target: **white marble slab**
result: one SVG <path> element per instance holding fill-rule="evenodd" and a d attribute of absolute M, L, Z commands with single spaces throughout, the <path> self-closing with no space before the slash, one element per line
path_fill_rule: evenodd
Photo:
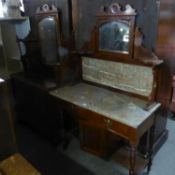
<path fill-rule="evenodd" d="M 153 88 L 153 83 L 154 79 L 153 75 L 153 71 L 151 67 L 142 66 L 116 62 L 113 61 L 109 61 L 98 59 L 87 57 L 83 57 L 82 60 L 82 73 L 83 79 L 88 81 L 93 82 L 100 84 L 109 86 L 124 91 L 129 92 L 147 97 L 149 97 L 152 92 Z"/>

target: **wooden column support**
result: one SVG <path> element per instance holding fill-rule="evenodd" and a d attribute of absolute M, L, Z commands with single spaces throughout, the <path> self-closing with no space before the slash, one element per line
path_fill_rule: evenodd
<path fill-rule="evenodd" d="M 151 170 L 152 163 L 153 159 L 153 147 L 154 137 L 155 133 L 154 135 L 155 131 L 155 124 L 151 127 L 150 132 L 150 138 L 148 139 L 150 139 L 148 156 L 149 160 L 147 168 L 147 172 L 148 174 Z"/>

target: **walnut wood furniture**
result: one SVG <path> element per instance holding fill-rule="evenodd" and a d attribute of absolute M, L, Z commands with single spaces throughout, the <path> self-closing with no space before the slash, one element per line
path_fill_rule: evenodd
<path fill-rule="evenodd" d="M 36 9 L 35 17 L 34 21 L 36 25 L 35 26 L 37 30 L 33 29 L 26 38 L 22 40 L 18 40 L 19 42 L 23 42 L 26 52 L 22 54 L 22 58 L 25 74 L 31 76 L 49 80 L 54 82 L 58 84 L 64 83 L 70 81 L 72 77 L 72 70 L 70 65 L 74 64 L 72 59 L 70 59 L 70 55 L 73 57 L 71 54 L 72 46 L 74 42 L 71 37 L 67 40 L 63 38 L 62 34 L 62 30 L 61 11 L 53 5 L 43 4 Z"/>
<path fill-rule="evenodd" d="M 130 169 L 130 174 L 132 175 L 136 173 L 135 170 L 136 148 L 138 143 L 141 136 L 154 125 L 155 115 L 155 111 L 160 107 L 160 103 L 156 103 L 148 110 L 144 110 L 145 106 L 139 107 L 139 105 L 142 105 L 146 102 L 137 100 L 139 99 L 132 98 L 128 98 L 130 97 L 115 92 L 87 84 L 88 83 L 80 83 L 73 86 L 68 86 L 54 90 L 51 94 L 64 101 L 64 105 L 70 105 L 73 111 L 77 117 L 79 121 L 80 126 L 83 132 L 83 126 L 87 124 L 107 130 L 116 134 L 125 139 L 129 142 L 131 146 Z M 85 136 L 81 136 L 82 143 Z M 149 170 L 151 163 L 151 158 L 149 164 Z"/>
<path fill-rule="evenodd" d="M 86 43 L 82 49 L 81 56 L 77 65 L 79 68 L 80 77 L 79 82 L 71 86 L 64 86 L 49 93 L 58 99 L 63 109 L 72 110 L 75 117 L 78 120 L 80 129 L 80 140 L 82 148 L 98 155 L 98 149 L 94 150 L 93 144 L 88 144 L 92 142 L 100 144 L 104 143 L 93 139 L 98 138 L 96 132 L 99 132 L 100 141 L 106 131 L 119 136 L 129 142 L 131 146 L 130 157 L 130 169 L 129 174 L 133 175 L 137 174 L 135 169 L 136 149 L 137 145 L 142 141 L 141 137 L 150 131 L 150 141 L 146 141 L 148 157 L 149 157 L 148 172 L 150 171 L 153 150 L 152 147 L 156 142 L 153 136 L 159 121 L 160 109 L 161 104 L 156 101 L 157 92 L 159 85 L 160 66 L 162 62 L 155 54 L 142 47 L 140 40 L 142 38 L 142 34 L 135 27 L 135 17 L 136 13 L 134 9 L 128 4 L 123 12 L 118 4 L 114 3 L 109 7 L 105 7 L 97 16 L 97 22 L 92 33 L 90 40 Z"/>

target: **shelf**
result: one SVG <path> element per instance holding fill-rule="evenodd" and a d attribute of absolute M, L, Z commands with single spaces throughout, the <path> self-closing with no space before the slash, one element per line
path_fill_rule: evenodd
<path fill-rule="evenodd" d="M 125 149 L 121 149 L 115 153 L 112 157 L 112 158 L 115 162 L 128 169 L 130 168 L 130 164 L 129 162 L 130 158 L 130 154 L 129 149 L 128 151 L 125 147 Z M 138 174 L 142 172 L 146 167 L 148 163 L 148 160 L 146 159 L 141 158 L 139 155 L 137 155 L 136 160 L 136 168 L 135 166 L 136 171 Z"/>
<path fill-rule="evenodd" d="M 20 22 L 24 21 L 28 19 L 28 17 L 0 17 L 0 22 Z"/>

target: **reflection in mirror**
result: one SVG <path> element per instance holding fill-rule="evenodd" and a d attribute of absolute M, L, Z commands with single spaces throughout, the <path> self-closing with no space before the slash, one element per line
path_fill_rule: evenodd
<path fill-rule="evenodd" d="M 48 17 L 41 20 L 38 25 L 39 31 L 40 40 L 42 56 L 44 58 L 44 62 L 49 64 L 56 63 L 58 60 L 58 56 L 57 39 L 57 28 L 55 20 L 53 17 Z"/>
<path fill-rule="evenodd" d="M 102 25 L 99 30 L 99 49 L 101 50 L 113 52 L 117 52 L 128 53 L 129 51 L 129 25 L 127 22 L 123 21 L 111 21 L 113 22 L 109 22 Z"/>

